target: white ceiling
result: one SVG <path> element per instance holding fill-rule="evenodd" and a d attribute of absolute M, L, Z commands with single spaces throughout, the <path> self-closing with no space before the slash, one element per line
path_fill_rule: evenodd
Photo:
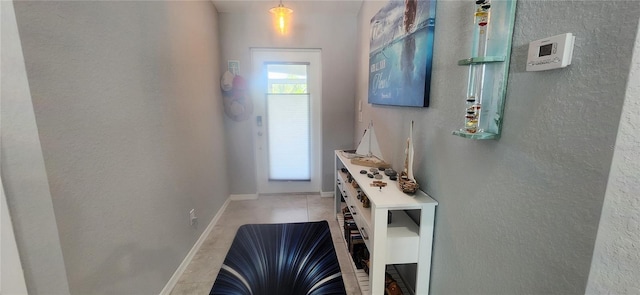
<path fill-rule="evenodd" d="M 362 0 L 343 0 L 339 1 L 333 0 L 282 0 L 284 6 L 291 8 L 296 12 L 302 13 L 313 12 L 329 13 L 334 12 L 343 12 L 356 14 L 360 8 Z M 247 13 L 269 11 L 267 10 L 278 5 L 280 0 L 253 0 L 249 1 L 241 0 L 212 0 L 218 12 L 227 13 Z"/>

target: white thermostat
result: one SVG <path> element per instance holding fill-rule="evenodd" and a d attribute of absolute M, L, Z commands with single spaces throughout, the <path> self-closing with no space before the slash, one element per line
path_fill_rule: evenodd
<path fill-rule="evenodd" d="M 563 68 L 571 64 L 573 50 L 575 38 L 572 33 L 566 33 L 534 41 L 529 43 L 528 56 L 526 68 L 526 71 L 538 71 L 549 70 L 557 68 Z"/>

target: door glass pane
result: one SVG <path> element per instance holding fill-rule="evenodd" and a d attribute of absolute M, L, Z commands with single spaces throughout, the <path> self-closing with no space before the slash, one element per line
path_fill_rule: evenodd
<path fill-rule="evenodd" d="M 307 65 L 295 64 L 268 64 L 267 120 L 269 180 L 290 180 L 311 181 L 310 169 L 311 158 L 310 151 L 310 98 L 307 85 Z"/>
<path fill-rule="evenodd" d="M 297 94 L 308 93 L 307 84 L 307 64 L 267 64 L 268 76 L 268 86 L 267 93 L 293 93 Z"/>

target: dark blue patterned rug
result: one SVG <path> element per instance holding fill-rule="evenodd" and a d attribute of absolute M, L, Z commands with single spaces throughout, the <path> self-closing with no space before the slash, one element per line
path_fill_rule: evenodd
<path fill-rule="evenodd" d="M 279 224 L 256 224 L 244 225 L 240 227 L 211 290 L 210 295 L 216 294 L 233 295 L 239 294 L 256 295 L 313 295 L 346 294 L 345 289 L 327 221 L 316 222 Z"/>

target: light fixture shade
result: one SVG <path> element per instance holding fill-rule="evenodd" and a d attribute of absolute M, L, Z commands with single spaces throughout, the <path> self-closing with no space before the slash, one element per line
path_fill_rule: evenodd
<path fill-rule="evenodd" d="M 288 14 L 293 13 L 293 10 L 284 6 L 281 2 L 277 7 L 274 7 L 269 10 L 269 12 L 270 12 L 277 15 L 282 13 L 283 14 Z"/>
<path fill-rule="evenodd" d="M 280 1 L 280 4 L 276 7 L 272 8 L 268 11 L 274 15 L 275 25 L 277 29 L 280 33 L 284 35 L 285 33 L 286 26 L 289 20 L 289 16 L 293 13 L 292 9 L 285 7 Z"/>

